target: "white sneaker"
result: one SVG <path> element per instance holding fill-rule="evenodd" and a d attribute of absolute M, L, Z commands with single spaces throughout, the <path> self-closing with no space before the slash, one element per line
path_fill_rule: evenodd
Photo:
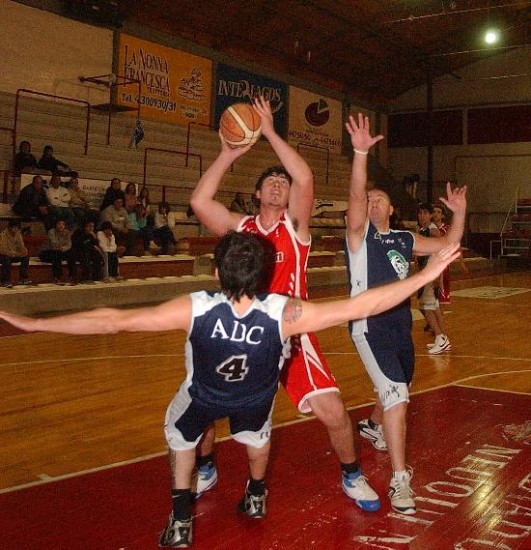
<path fill-rule="evenodd" d="M 342 486 L 345 493 L 352 499 L 353 499 L 360 508 L 365 511 L 378 511 L 380 508 L 380 501 L 378 495 L 370 486 L 365 476 L 363 476 L 361 470 L 347 475 L 343 474 L 342 479 Z"/>
<path fill-rule="evenodd" d="M 416 506 L 414 500 L 414 493 L 410 486 L 410 482 L 414 471 L 410 469 L 401 473 L 394 473 L 389 486 L 389 496 L 392 508 L 396 511 L 404 514 L 411 515 L 416 513 Z"/>
<path fill-rule="evenodd" d="M 357 428 L 359 432 L 360 436 L 370 441 L 375 448 L 376 449 L 383 452 L 387 451 L 387 447 L 383 432 L 382 426 L 377 424 L 376 428 L 371 428 L 369 422 L 369 418 L 361 420 L 357 424 Z"/>
<path fill-rule="evenodd" d="M 435 346 L 435 342 L 433 343 L 428 343 L 426 346 L 427 349 L 430 350 Z M 452 347 L 450 342 L 448 340 L 448 345 L 445 351 L 451 351 Z"/>
<path fill-rule="evenodd" d="M 216 484 L 218 480 L 218 475 L 216 467 L 214 463 L 211 467 L 207 466 L 203 466 L 197 469 L 196 475 L 196 479 L 192 481 L 192 494 L 193 492 L 196 500 L 205 492 L 213 488 Z M 195 480 L 195 489 L 193 486 Z"/>
<path fill-rule="evenodd" d="M 446 335 L 440 334 L 442 335 L 437 336 L 434 343 L 433 347 L 428 350 L 428 354 L 432 355 L 439 354 L 445 351 L 449 351 L 451 345 Z"/>

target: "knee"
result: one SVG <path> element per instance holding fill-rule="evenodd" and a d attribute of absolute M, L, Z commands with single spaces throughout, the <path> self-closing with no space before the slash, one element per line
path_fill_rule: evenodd
<path fill-rule="evenodd" d="M 326 426 L 331 429 L 341 429 L 350 424 L 350 420 L 340 395 L 337 391 L 332 393 L 320 394 L 310 399 L 310 405 L 315 416 Z"/>

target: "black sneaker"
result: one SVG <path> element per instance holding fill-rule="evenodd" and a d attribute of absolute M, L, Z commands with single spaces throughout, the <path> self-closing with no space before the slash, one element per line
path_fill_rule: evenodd
<path fill-rule="evenodd" d="M 159 547 L 183 548 L 192 546 L 192 519 L 190 519 L 185 521 L 173 520 L 173 513 L 169 517 L 168 524 L 160 536 L 159 541 Z"/>
<path fill-rule="evenodd" d="M 259 496 L 253 495 L 249 492 L 247 486 L 245 491 L 244 496 L 238 505 L 238 511 L 247 515 L 252 518 L 256 518 L 257 519 L 262 518 L 266 515 L 267 511 L 266 502 L 267 494 L 267 490 L 265 490 L 264 494 Z"/>

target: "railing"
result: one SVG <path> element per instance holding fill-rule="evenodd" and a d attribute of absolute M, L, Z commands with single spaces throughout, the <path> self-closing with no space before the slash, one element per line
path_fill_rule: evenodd
<path fill-rule="evenodd" d="M 146 185 L 147 173 L 147 168 L 148 152 L 158 152 L 171 154 L 179 156 L 184 156 L 186 159 L 189 156 L 195 157 L 199 159 L 199 179 L 202 175 L 203 168 L 202 163 L 202 155 L 198 154 L 190 153 L 169 149 L 149 147 L 144 149 L 143 183 L 144 187 Z M 165 186 L 163 189 L 163 200 L 165 200 Z"/>
<path fill-rule="evenodd" d="M 330 154 L 330 149 L 326 147 L 315 145 L 299 142 L 296 148 L 298 153 L 300 151 L 300 147 L 304 147 L 318 149 L 322 149 L 326 151 L 326 184 L 330 183 L 329 182 L 329 176 Z"/>
<path fill-rule="evenodd" d="M 106 145 L 110 146 L 112 108 L 113 104 L 113 90 L 117 89 L 118 86 L 137 84 L 138 86 L 138 98 L 136 110 L 137 110 L 137 120 L 140 120 L 141 98 L 141 80 L 118 75 L 115 75 L 111 73 L 111 74 L 98 75 L 90 77 L 79 77 L 79 81 L 82 83 L 89 82 L 96 84 L 105 86 L 109 88 L 109 110 L 108 119 L 107 138 Z"/>
<path fill-rule="evenodd" d="M 86 105 L 87 109 L 85 136 L 84 154 L 87 155 L 88 151 L 90 116 L 90 105 L 87 101 L 41 92 L 28 89 L 18 89 L 16 94 L 14 118 L 13 131 L 13 158 L 15 157 L 16 153 L 17 130 L 20 94 L 25 94 L 42 96 L 81 104 Z"/>
<path fill-rule="evenodd" d="M 9 183 L 11 179 L 11 193 L 14 194 L 14 189 L 16 181 L 14 176 L 16 176 L 14 172 L 10 170 L 3 170 L 3 181 L 2 200 L 3 204 L 8 202 L 9 192 L 8 187 L 9 189 Z"/>
<path fill-rule="evenodd" d="M 188 157 L 194 155 L 188 151 L 190 151 L 191 135 L 191 127 L 195 125 L 196 126 L 200 126 L 205 127 L 211 130 L 215 130 L 215 126 L 209 124 L 192 121 L 188 123 L 187 128 L 186 152 L 186 157 L 185 166 L 188 167 Z M 230 167 L 230 172 L 234 172 L 234 163 L 232 163 Z"/>

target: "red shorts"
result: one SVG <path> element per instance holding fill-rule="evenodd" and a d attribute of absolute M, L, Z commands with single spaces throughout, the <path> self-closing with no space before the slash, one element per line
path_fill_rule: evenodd
<path fill-rule="evenodd" d="M 442 285 L 438 287 L 438 296 L 439 304 L 450 304 L 450 279 L 449 270 L 448 268 L 443 271 L 442 278 Z"/>
<path fill-rule="evenodd" d="M 304 413 L 312 412 L 308 401 L 309 397 L 322 393 L 333 391 L 339 392 L 339 388 L 319 347 L 315 333 L 300 335 L 300 342 L 292 340 L 291 356 L 285 362 L 280 374 L 280 378 L 290 399 L 299 410 Z"/>

